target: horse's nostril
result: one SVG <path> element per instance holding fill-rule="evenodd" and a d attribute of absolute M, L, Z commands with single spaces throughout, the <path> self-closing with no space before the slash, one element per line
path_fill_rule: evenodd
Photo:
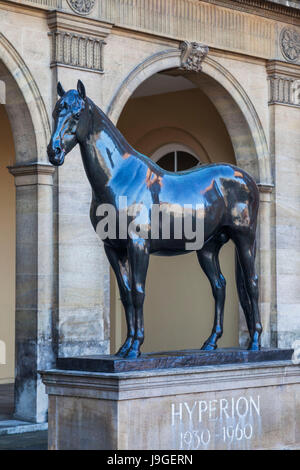
<path fill-rule="evenodd" d="M 58 147 L 56 147 L 55 150 L 55 154 L 58 155 L 61 153 L 61 149 Z"/>

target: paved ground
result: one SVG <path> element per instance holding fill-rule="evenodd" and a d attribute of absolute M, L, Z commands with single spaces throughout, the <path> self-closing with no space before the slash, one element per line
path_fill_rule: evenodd
<path fill-rule="evenodd" d="M 47 450 L 47 431 L 37 431 L 35 432 L 31 432 L 19 434 L 0 435 L 0 450 Z M 14 393 L 13 384 L 0 384 L 0 422 L 12 419 L 14 403 Z"/>
<path fill-rule="evenodd" d="M 0 384 L 0 420 L 7 420 L 12 418 L 13 411 L 14 405 L 14 384 Z"/>
<path fill-rule="evenodd" d="M 31 432 L 20 434 L 16 434 L 10 435 L 0 436 L 0 450 L 47 450 L 47 431 L 38 431 L 36 432 Z"/>

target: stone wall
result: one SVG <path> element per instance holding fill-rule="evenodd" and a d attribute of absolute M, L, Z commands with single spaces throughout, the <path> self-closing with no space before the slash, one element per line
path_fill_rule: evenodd
<path fill-rule="evenodd" d="M 300 224 L 299 220 L 300 208 L 300 184 L 299 155 L 300 135 L 299 131 L 300 115 L 300 107 L 288 107 L 284 105 L 272 105 L 270 111 L 274 124 L 274 160 L 276 203 L 276 250 L 277 318 L 277 339 L 279 348 L 292 345 L 295 340 L 300 339 L 300 319 L 299 315 L 300 299 L 299 287 L 300 277 Z"/>

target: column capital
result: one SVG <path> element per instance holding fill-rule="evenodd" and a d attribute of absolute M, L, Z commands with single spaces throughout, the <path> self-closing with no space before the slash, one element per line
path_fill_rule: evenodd
<path fill-rule="evenodd" d="M 15 186 L 42 185 L 53 185 L 53 175 L 55 171 L 55 167 L 51 164 L 44 162 L 31 162 L 33 163 L 19 164 L 7 167 L 9 172 L 15 177 Z"/>
<path fill-rule="evenodd" d="M 100 73 L 104 72 L 103 46 L 106 44 L 104 40 L 110 33 L 112 28 L 112 24 L 89 18 L 66 13 L 55 10 L 48 13 L 47 17 L 48 25 L 50 30 L 49 34 L 52 38 L 52 55 L 50 67 L 54 67 L 61 66 Z"/>
<path fill-rule="evenodd" d="M 274 189 L 274 184 L 266 183 L 257 183 L 258 188 L 260 193 L 260 202 L 271 202 L 271 195 Z"/>
<path fill-rule="evenodd" d="M 270 183 L 257 183 L 258 188 L 260 193 L 272 193 L 274 189 L 274 184 Z"/>
<path fill-rule="evenodd" d="M 267 62 L 266 68 L 269 84 L 269 104 L 282 104 L 290 106 L 300 106 L 300 64 L 291 63 L 275 60 L 271 60 Z"/>

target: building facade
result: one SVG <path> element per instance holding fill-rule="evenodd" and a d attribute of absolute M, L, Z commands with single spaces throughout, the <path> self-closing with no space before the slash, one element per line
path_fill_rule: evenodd
<path fill-rule="evenodd" d="M 46 151 L 51 133 L 53 108 L 57 100 L 56 85 L 59 80 L 65 89 L 76 88 L 78 78 L 84 82 L 88 95 L 110 118 L 133 147 L 174 171 L 209 162 L 231 162 L 246 170 L 255 178 L 260 190 L 257 262 L 260 284 L 260 308 L 263 324 L 263 346 L 291 347 L 300 336 L 300 161 L 300 4 L 296 2 L 257 0 L 9 0 L 0 2 L 0 172 L 1 256 L 0 339 L 6 356 L 0 369 L 0 383 L 15 382 L 15 416 L 25 421 L 44 422 L 47 418 L 47 399 L 38 371 L 53 367 L 56 357 L 113 352 L 121 344 L 125 326 L 117 289 L 101 244 L 89 221 L 91 190 L 84 171 L 78 146 L 67 156 L 65 164 L 57 169 L 49 164 Z M 145 351 L 200 347 L 213 325 L 213 300 L 209 284 L 190 253 L 184 257 L 150 260 L 145 309 Z M 221 264 L 227 283 L 224 336 L 219 343 L 224 346 L 244 346 L 247 338 L 245 322 L 239 310 L 234 277 L 234 248 L 229 243 L 221 252 Z M 171 330 L 165 338 L 167 324 Z"/>

